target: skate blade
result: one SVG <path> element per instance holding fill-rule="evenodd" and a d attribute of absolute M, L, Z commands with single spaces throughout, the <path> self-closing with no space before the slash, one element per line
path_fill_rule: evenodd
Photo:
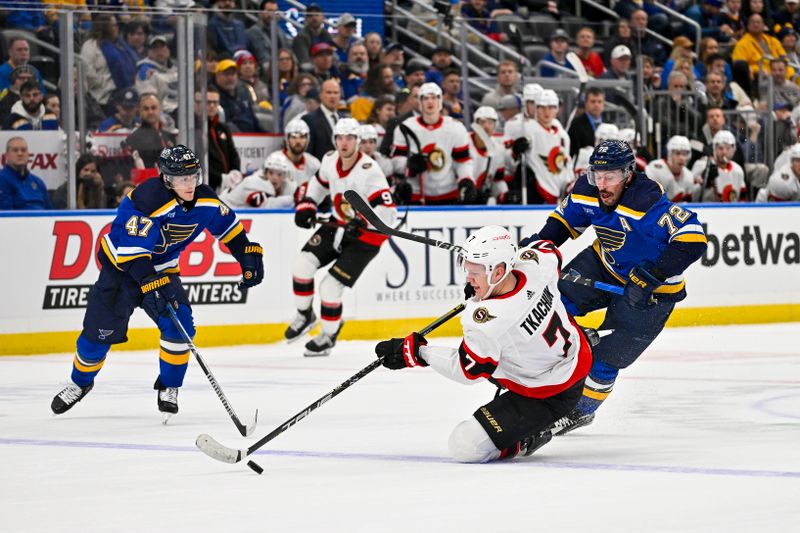
<path fill-rule="evenodd" d="M 290 339 L 286 338 L 286 344 L 292 344 L 303 338 L 307 334 L 318 325 L 319 321 L 316 321 L 311 324 L 305 328 L 296 336 Z"/>
<path fill-rule="evenodd" d="M 304 357 L 320 357 L 329 356 L 331 352 L 331 349 L 327 349 L 322 351 L 317 352 L 313 351 L 308 351 L 308 350 L 304 352 Z"/>
<path fill-rule="evenodd" d="M 173 413 L 162 412 L 162 424 L 166 426 L 173 415 Z"/>

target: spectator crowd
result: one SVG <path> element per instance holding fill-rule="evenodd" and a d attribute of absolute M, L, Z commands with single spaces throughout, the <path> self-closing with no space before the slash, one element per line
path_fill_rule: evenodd
<path fill-rule="evenodd" d="M 443 30 L 457 36 L 461 20 L 487 39 L 468 41 L 485 54 L 497 56 L 491 90 L 478 92 L 463 79 L 456 47 L 387 41 L 379 32 L 360 34 L 360 21 L 350 13 L 326 13 L 314 2 L 305 7 L 300 28 L 287 25 L 276 0 L 132 0 L 22 1 L 0 0 L 0 16 L 9 32 L 3 35 L 0 71 L 0 128 L 18 132 L 62 129 L 58 56 L 45 45 L 58 45 L 59 9 L 75 9 L 76 51 L 83 67 L 80 82 L 88 131 L 120 136 L 121 149 L 111 156 L 86 150 L 76 164 L 78 208 L 113 208 L 137 183 L 158 175 L 155 163 L 161 150 L 177 143 L 176 119 L 181 100 L 176 52 L 176 9 L 205 8 L 208 15 L 203 60 L 195 63 L 194 113 L 196 129 L 195 150 L 208 157 L 207 182 L 229 201 L 252 207 L 292 205 L 333 147 L 332 133 L 338 120 L 353 117 L 361 123 L 360 148 L 380 165 L 399 203 L 556 203 L 565 196 L 586 166 L 593 146 L 602 139 L 625 139 L 635 149 L 638 169 L 661 184 L 671 201 L 800 201 L 800 59 L 795 28 L 800 27 L 800 0 L 619 0 L 603 11 L 584 4 L 581 18 L 574 14 L 575 3 L 565 0 L 464 0 L 457 4 L 423 1 L 445 13 Z M 0 175 L 0 209 L 62 209 L 69 204 L 66 184 L 51 191 L 25 165 L 31 149 L 22 134 L 5 142 L 5 163 Z M 283 146 L 256 169 L 243 169 L 235 135 L 283 131 Z M 572 78 L 577 70 L 590 76 L 575 105 L 551 79 Z M 535 83 L 520 71 L 520 60 L 501 56 L 493 43 L 499 43 L 537 65 Z M 521 32 L 519 27 L 535 20 L 547 33 Z M 386 34 L 402 20 L 387 11 Z M 255 194 L 237 194 L 248 182 Z M 653 124 L 651 131 L 636 131 L 641 123 Z M 657 3 L 685 17 L 671 17 Z M 416 3 L 401 0 L 398 5 L 413 9 Z M 277 21 L 278 35 L 271 36 L 272 21 Z M 269 184 L 253 188 L 253 178 Z"/>

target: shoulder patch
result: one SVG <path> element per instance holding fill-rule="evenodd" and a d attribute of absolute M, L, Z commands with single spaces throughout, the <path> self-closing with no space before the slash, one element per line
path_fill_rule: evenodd
<path fill-rule="evenodd" d="M 324 157 L 333 155 L 337 152 L 335 150 L 331 150 L 326 153 Z"/>
<path fill-rule="evenodd" d="M 656 168 L 660 169 L 663 168 L 663 164 L 659 161 L 655 161 L 654 163 L 653 161 L 653 167 Z"/>
<path fill-rule="evenodd" d="M 784 180 L 788 181 L 789 179 L 789 175 L 785 173 L 783 173 L 782 175 L 781 173 L 781 178 Z"/>
<path fill-rule="evenodd" d="M 491 315 L 488 309 L 484 307 L 478 307 L 473 313 L 472 318 L 475 323 L 482 324 L 486 323 L 498 317 Z"/>
<path fill-rule="evenodd" d="M 366 170 L 372 167 L 372 163 L 370 162 L 365 162 L 364 164 L 363 162 L 362 168 Z"/>
<path fill-rule="evenodd" d="M 535 251 L 531 249 L 526 249 L 519 255 L 519 259 L 523 261 L 534 261 L 539 264 L 539 259 L 538 255 Z"/>

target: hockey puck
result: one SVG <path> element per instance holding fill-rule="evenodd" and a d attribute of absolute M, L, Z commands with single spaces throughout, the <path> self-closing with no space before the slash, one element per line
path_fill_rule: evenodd
<path fill-rule="evenodd" d="M 263 474 L 263 468 L 258 465 L 258 464 L 251 460 L 247 462 L 247 466 L 255 472 L 260 475 Z"/>

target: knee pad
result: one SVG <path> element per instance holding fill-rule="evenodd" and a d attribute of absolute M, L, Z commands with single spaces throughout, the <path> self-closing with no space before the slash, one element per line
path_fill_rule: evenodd
<path fill-rule="evenodd" d="M 313 279 L 316 272 L 320 266 L 319 259 L 314 254 L 304 251 L 298 254 L 295 258 L 292 271 L 294 277 L 304 279 Z"/>
<path fill-rule="evenodd" d="M 319 292 L 320 297 L 323 302 L 338 303 L 341 301 L 345 286 L 340 282 L 331 276 L 327 274 L 320 283 Z"/>
<path fill-rule="evenodd" d="M 97 343 L 87 338 L 81 334 L 76 343 L 76 349 L 79 356 L 86 361 L 99 361 L 105 358 L 110 348 L 110 345 Z"/>
<path fill-rule="evenodd" d="M 450 435 L 448 442 L 448 446 L 451 454 L 456 461 L 464 463 L 485 463 L 499 458 L 500 453 L 478 421 L 473 418 L 470 418 L 459 423 L 453 430 Z"/>
<path fill-rule="evenodd" d="M 171 316 L 160 316 L 157 324 L 161 333 L 161 337 L 175 342 L 184 343 L 184 337 L 172 320 Z M 194 327 L 191 309 L 185 305 L 180 305 L 176 313 L 180 322 L 188 334 L 190 339 L 194 338 L 196 332 Z"/>

